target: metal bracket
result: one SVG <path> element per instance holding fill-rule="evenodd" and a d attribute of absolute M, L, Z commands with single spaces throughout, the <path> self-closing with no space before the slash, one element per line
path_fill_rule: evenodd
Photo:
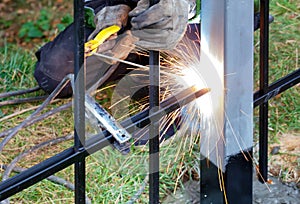
<path fill-rule="evenodd" d="M 110 132 L 113 137 L 121 144 L 122 144 L 128 141 L 131 137 L 131 136 L 115 119 L 89 95 L 85 95 L 85 106 L 87 110 L 91 112 L 98 121 L 103 128 Z"/>
<path fill-rule="evenodd" d="M 97 119 L 100 124 L 100 126 L 110 132 L 112 136 L 116 139 L 116 141 L 122 144 L 128 141 L 131 137 L 131 136 L 114 118 L 90 96 L 87 94 L 85 94 L 85 108 Z M 74 74 L 70 74 L 66 76 L 70 79 L 72 87 L 74 91 Z"/>

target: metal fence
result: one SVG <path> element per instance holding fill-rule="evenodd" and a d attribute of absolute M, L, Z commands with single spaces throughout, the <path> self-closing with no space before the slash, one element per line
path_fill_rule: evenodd
<path fill-rule="evenodd" d="M 106 136 L 102 139 L 96 135 L 85 141 L 85 133 L 84 100 L 85 92 L 84 87 L 85 79 L 85 75 L 79 73 L 84 71 L 84 10 L 84 2 L 80 0 L 74 0 L 75 38 L 76 47 L 75 54 L 75 85 L 74 104 L 75 132 L 74 146 L 52 157 L 9 179 L 0 183 L 0 200 L 3 200 L 27 188 L 61 170 L 71 165 L 75 164 L 75 203 L 85 203 L 85 158 L 89 155 L 113 143 L 114 139 L 107 130 L 100 134 Z M 223 171 L 212 163 L 210 168 L 206 168 L 207 161 L 203 160 L 201 167 L 201 202 L 206 203 L 252 203 L 252 161 L 243 154 L 237 154 L 229 158 L 228 164 Z M 260 30 L 260 90 L 254 93 L 253 98 L 254 108 L 259 106 L 259 145 L 259 167 L 262 182 L 267 180 L 267 175 L 268 119 L 268 100 L 272 98 L 300 82 L 300 69 L 299 69 L 271 84 L 268 83 L 268 45 L 269 25 L 268 21 L 269 17 L 269 0 L 260 0 L 261 5 L 260 12 L 261 17 Z M 158 80 L 159 66 L 159 53 L 155 52 L 150 55 L 150 65 L 157 69 L 149 73 L 155 90 L 149 92 L 153 106 L 158 106 L 157 99 L 151 95 L 157 95 L 157 90 L 159 90 Z M 131 133 L 138 123 L 140 127 L 146 124 L 150 117 L 158 116 L 161 114 L 159 110 L 149 117 L 149 109 L 148 109 L 121 123 Z M 171 112 L 180 107 L 178 104 L 182 105 L 187 103 L 194 99 L 194 93 L 190 94 L 190 96 L 188 91 L 182 93 L 182 98 L 176 98 L 177 102 L 175 104 L 173 99 L 159 103 L 161 107 L 165 107 L 163 111 Z M 159 203 L 159 178 L 158 171 L 153 171 L 156 172 L 150 179 L 150 203 Z M 156 153 L 159 151 L 157 139 L 158 131 L 154 124 L 153 130 L 152 153 Z M 218 176 L 220 176 L 220 171 L 224 178 L 224 186 L 226 189 L 227 198 L 220 191 Z M 250 157 L 252 153 L 252 147 L 248 151 Z M 158 168 L 156 162 L 153 167 Z M 240 188 L 242 182 L 244 187 Z M 157 158 L 158 162 L 158 154 L 155 154 Z"/>

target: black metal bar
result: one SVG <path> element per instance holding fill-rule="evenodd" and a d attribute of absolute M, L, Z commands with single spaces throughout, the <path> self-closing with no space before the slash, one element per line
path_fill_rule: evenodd
<path fill-rule="evenodd" d="M 84 144 L 85 146 L 85 110 L 84 106 L 85 98 L 85 76 L 84 53 L 84 0 L 74 0 L 74 27 L 75 31 L 74 36 L 75 41 L 74 60 L 74 82 L 75 80 L 74 100 L 74 148 L 77 153 Z M 85 157 L 78 157 L 78 159 L 75 163 L 75 169 L 74 167 L 75 177 L 75 204 L 84 204 L 85 202 Z"/>
<path fill-rule="evenodd" d="M 221 190 L 220 186 L 219 175 L 223 175 L 223 174 L 218 167 L 211 162 L 208 158 L 206 158 L 200 161 L 201 170 L 200 171 L 200 198 L 201 204 L 209 204 L 211 203 L 216 204 L 220 204 L 224 203 L 224 196 L 222 191 Z"/>
<path fill-rule="evenodd" d="M 200 187 L 201 195 L 200 199 L 202 204 L 219 204 L 223 203 L 238 204 L 252 204 L 252 185 L 251 185 L 253 177 L 252 154 L 252 149 L 249 149 L 227 158 L 228 160 L 225 173 L 224 173 L 215 165 L 206 158 L 206 159 L 201 160 L 201 189 Z"/>
<path fill-rule="evenodd" d="M 259 105 L 261 105 L 279 94 L 292 87 L 300 83 L 300 67 L 298 70 L 294 71 L 286 76 L 281 78 L 273 83 L 268 87 L 268 92 L 264 94 L 263 91 L 259 90 L 255 92 L 253 96 L 254 100 L 254 108 L 258 106 Z"/>
<path fill-rule="evenodd" d="M 160 133 L 159 126 L 159 119 L 157 120 L 151 120 L 151 124 L 149 130 L 150 139 L 149 142 L 149 158 L 150 156 L 149 163 L 149 204 L 159 204 L 159 137 Z M 150 108 L 156 112 L 159 107 L 159 78 L 159 52 L 157 51 L 150 51 L 150 85 L 149 96 Z"/>
<path fill-rule="evenodd" d="M 149 142 L 149 158 L 150 156 L 149 163 L 149 204 L 159 204 L 159 136 L 160 132 L 159 127 L 159 120 L 155 121 L 152 121 L 149 130 L 150 139 Z M 159 110 L 160 92 L 160 55 L 159 51 L 149 50 L 149 63 L 150 67 L 149 76 L 150 83 L 149 96 L 149 105 L 150 109 L 154 110 L 158 108 Z M 150 0 L 150 7 L 159 2 L 159 0 Z"/>
<path fill-rule="evenodd" d="M 38 164 L 15 176 L 4 181 L 0 183 L 0 201 L 5 199 L 40 181 L 57 172 L 71 165 L 80 159 L 88 156 L 105 147 L 114 142 L 114 138 L 107 131 L 103 131 L 102 133 L 94 136 L 87 140 L 85 148 L 83 147 L 76 150 L 74 148 L 70 148 Z M 209 91 L 208 89 L 196 90 L 192 87 L 181 92 L 177 95 L 170 98 L 162 102 L 160 105 L 162 109 L 154 113 L 150 113 L 149 108 L 136 115 L 122 122 L 121 125 L 126 128 L 127 131 L 131 133 L 140 128 L 144 127 L 149 124 L 149 118 L 160 118 L 163 114 L 168 114 L 185 105 L 197 98 L 203 95 Z"/>
<path fill-rule="evenodd" d="M 228 157 L 228 162 L 226 166 L 226 172 L 224 177 L 225 181 L 226 197 L 228 202 L 234 204 L 252 204 L 252 197 L 253 191 L 252 186 L 253 180 L 252 147 L 251 149 L 242 151 L 238 154 Z"/>
<path fill-rule="evenodd" d="M 269 50 L 269 0 L 260 0 L 260 15 L 261 19 L 260 22 L 260 89 L 264 95 L 268 93 L 269 80 L 268 79 L 269 74 L 268 70 Z M 267 177 L 268 169 L 268 102 L 265 102 L 259 106 L 259 169 L 261 177 L 258 179 L 262 182 L 267 181 L 268 175 Z"/>
<path fill-rule="evenodd" d="M 76 150 L 74 148 L 70 148 L 46 160 L 11 178 L 1 183 L 0 188 L 0 201 L 19 192 L 26 188 L 31 186 L 38 182 L 63 169 L 73 164 L 82 158 L 88 156 L 88 151 L 83 148 Z M 105 141 L 99 141 L 97 144 L 99 149 L 103 148 L 103 147 L 107 146 L 107 138 L 105 138 Z"/>

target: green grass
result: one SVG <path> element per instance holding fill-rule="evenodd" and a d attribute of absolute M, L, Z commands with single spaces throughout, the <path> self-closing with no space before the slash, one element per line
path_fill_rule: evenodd
<path fill-rule="evenodd" d="M 300 2 L 296 0 L 270 0 L 270 14 L 275 17 L 274 23 L 270 24 L 269 41 L 269 82 L 270 84 L 292 72 L 300 68 L 299 58 L 300 44 Z M 282 138 L 286 134 L 294 135 L 300 139 L 300 99 L 299 95 L 300 91 L 300 86 L 298 84 L 269 101 L 269 115 L 268 119 L 269 141 L 269 146 L 280 145 L 283 150 L 279 151 L 286 151 L 286 150 L 290 144 L 281 144 Z M 299 177 L 292 173 L 297 172 L 300 167 L 299 162 L 295 162 L 295 157 L 282 155 L 279 160 L 275 155 L 269 155 L 269 169 L 276 169 L 275 172 L 280 172 L 273 174 L 284 181 L 291 182 L 289 181 L 299 182 Z M 259 84 L 259 32 L 255 32 L 255 54 L 254 52 L 255 65 L 254 69 L 255 89 L 258 90 Z M 254 117 L 255 133 L 254 137 L 256 142 L 258 139 L 258 109 L 256 107 Z M 298 152 L 296 157 L 300 157 L 300 152 Z"/>
<path fill-rule="evenodd" d="M 30 52 L 31 51 L 24 50 L 15 45 L 11 44 L 5 44 L 4 47 L 0 47 L 0 91 L 2 92 L 7 91 L 11 91 L 28 88 L 35 86 L 37 85 L 34 79 L 33 81 L 33 73 L 35 61 L 34 53 Z"/>
<path fill-rule="evenodd" d="M 269 51 L 270 55 L 269 60 L 269 84 L 277 80 L 291 72 L 300 68 L 299 58 L 300 44 L 300 5 L 299 1 L 293 0 L 288 1 L 286 0 L 278 0 L 274 1 L 270 1 L 270 12 L 275 18 L 274 22 L 270 24 L 269 45 Z M 299 95 L 300 89 L 298 85 L 269 101 L 269 133 L 271 142 L 278 141 L 278 137 L 284 133 L 291 132 L 299 132 L 300 128 L 299 119 L 300 121 L 300 99 Z M 259 84 L 259 47 L 257 43 L 259 40 L 259 31 L 255 35 L 255 86 L 257 91 Z M 255 118 L 259 117 L 256 113 Z M 259 126 L 257 122 L 255 126 Z"/>
<path fill-rule="evenodd" d="M 120 203 L 124 203 L 130 199 L 139 189 L 148 171 L 148 151 L 140 149 L 132 149 L 130 155 L 124 156 L 109 147 L 98 152 L 87 158 L 86 175 L 87 181 L 87 194 L 94 203 L 115 203 L 118 199 Z M 178 149 L 178 144 L 174 143 L 170 146 L 162 147 L 160 154 L 161 154 L 161 181 L 160 196 L 162 197 L 173 192 L 175 186 L 180 187 L 183 182 L 179 179 L 177 184 L 177 178 L 180 173 L 178 167 L 183 171 L 188 171 L 194 168 L 196 170 L 197 163 L 194 163 L 193 159 L 194 155 L 190 155 L 186 148 L 179 154 L 179 158 L 186 157 L 189 162 L 182 164 L 181 158 L 174 162 L 174 158 Z M 10 199 L 12 201 L 17 203 L 21 201 L 24 203 L 48 203 L 52 202 L 57 203 L 73 203 L 73 192 L 61 186 L 45 180 L 17 194 Z M 73 168 L 72 166 L 56 174 L 56 175 L 73 182 Z M 148 203 L 148 187 L 146 187 L 145 191 L 139 199 L 139 203 Z"/>
<path fill-rule="evenodd" d="M 94 203 L 113 203 L 117 200 L 124 202 L 130 199 L 139 189 L 147 173 L 148 167 L 148 151 L 140 148 L 132 148 L 131 154 L 123 157 L 119 152 L 109 147 L 91 156 L 87 160 L 87 195 L 92 199 Z M 24 129 L 12 139 L 4 150 L 0 155 L 0 163 L 8 163 L 20 153 L 43 141 L 65 135 L 73 130 L 73 121 L 72 110 L 67 110 L 54 117 L 48 118 L 41 122 Z M 19 48 L 15 45 L 6 43 L 5 47 L 0 48 L 1 54 L 1 79 L 0 88 L 1 92 L 17 90 L 37 86 L 33 77 L 33 73 L 35 61 L 34 54 L 30 51 Z M 181 179 L 177 179 L 179 174 L 186 171 L 185 175 L 192 177 L 192 170 L 197 171 L 197 164 L 194 159 L 195 155 L 187 150 L 189 142 L 185 144 L 178 142 L 162 148 L 161 153 L 161 186 L 160 193 L 162 198 L 168 194 L 172 193 L 175 187 L 180 187 L 182 183 Z M 73 203 L 73 192 L 61 186 L 45 180 L 17 194 L 10 199 L 15 203 Z M 20 161 L 18 165 L 27 168 L 55 154 L 72 145 L 72 140 L 55 147 L 45 148 L 37 152 L 34 152 Z M 0 131 L 17 125 L 34 111 L 29 112 L 0 123 Z M 40 104 L 40 103 L 29 104 L 1 107 L 2 116 L 10 114 L 14 112 Z M 72 182 L 74 181 L 73 174 L 73 166 L 55 174 Z M 148 203 L 148 186 L 138 202 L 142 203 Z M 64 102 L 60 102 L 50 106 L 47 110 L 59 105 Z M 178 151 L 178 144 L 181 144 L 182 152 Z M 104 94 L 111 94 L 109 90 Z M 186 157 L 187 161 L 181 160 Z M 174 160 L 175 156 L 179 159 Z"/>

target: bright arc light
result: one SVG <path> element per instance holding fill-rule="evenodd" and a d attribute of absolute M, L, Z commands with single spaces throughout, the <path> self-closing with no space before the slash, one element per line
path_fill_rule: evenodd
<path fill-rule="evenodd" d="M 183 70 L 182 71 L 182 78 L 185 83 L 189 86 L 194 86 L 199 89 L 208 88 L 206 83 L 205 82 L 202 78 L 201 75 L 196 72 L 196 68 L 194 67 L 189 67 L 191 68 L 187 68 Z"/>
<path fill-rule="evenodd" d="M 181 78 L 185 84 L 189 87 L 191 86 L 195 86 L 197 89 L 210 88 L 211 90 L 211 87 L 209 87 L 206 81 L 198 69 L 201 67 L 199 67 L 200 62 L 199 64 L 192 65 L 188 68 L 182 70 L 182 74 Z M 212 94 L 208 93 L 203 96 L 202 96 L 195 101 L 195 106 L 200 109 L 202 114 L 206 116 L 204 117 L 210 117 L 213 112 L 212 104 L 211 99 L 211 95 Z"/>

